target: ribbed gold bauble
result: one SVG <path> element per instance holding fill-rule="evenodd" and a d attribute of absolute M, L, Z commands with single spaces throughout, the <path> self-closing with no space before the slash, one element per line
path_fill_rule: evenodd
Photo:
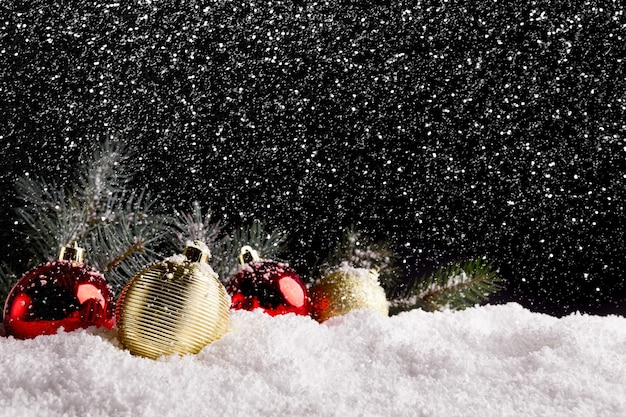
<path fill-rule="evenodd" d="M 140 271 L 129 281 L 120 294 L 117 305 L 116 314 L 119 341 L 133 354 L 154 359 L 164 355 L 197 353 L 206 345 L 220 338 L 228 331 L 230 299 L 224 287 L 208 264 L 208 248 L 200 242 L 195 242 L 186 247 L 183 254 L 151 265 Z"/>
<path fill-rule="evenodd" d="M 384 290 L 378 283 L 378 271 L 361 268 L 342 268 L 327 275 L 314 285 L 310 291 L 312 306 L 312 317 L 321 323 L 331 317 L 344 315 L 353 310 L 366 309 L 376 311 L 384 315 L 389 315 L 388 304 Z"/>

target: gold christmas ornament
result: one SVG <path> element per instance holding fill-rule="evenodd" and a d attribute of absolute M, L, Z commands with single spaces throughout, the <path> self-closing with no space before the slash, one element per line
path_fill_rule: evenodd
<path fill-rule="evenodd" d="M 218 339 L 227 332 L 229 320 L 230 297 L 212 269 L 207 262 L 210 255 L 207 246 L 197 241 L 187 245 L 182 255 L 178 255 L 163 261 L 152 264 L 135 274 L 122 290 L 117 303 L 116 314 L 119 341 L 133 354 L 153 359 L 164 355 L 197 353 L 206 345 Z"/>
<path fill-rule="evenodd" d="M 388 304 L 384 290 L 378 283 L 378 273 L 375 269 L 355 268 L 344 266 L 324 277 L 311 288 L 310 294 L 312 305 L 312 317 L 320 322 L 327 320 L 332 317 L 344 315 L 353 310 L 362 309 L 367 309 L 375 311 L 387 316 L 389 313 Z"/>

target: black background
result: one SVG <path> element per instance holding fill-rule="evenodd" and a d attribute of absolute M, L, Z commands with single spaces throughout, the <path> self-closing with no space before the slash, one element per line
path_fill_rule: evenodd
<path fill-rule="evenodd" d="M 232 227 L 258 219 L 287 230 L 292 240 L 289 259 L 301 273 L 335 244 L 344 227 L 354 224 L 374 239 L 389 239 L 403 259 L 406 277 L 421 275 L 440 263 L 469 256 L 486 255 L 498 265 L 507 286 L 493 301 L 516 301 L 534 310 L 560 315 L 577 310 L 593 313 L 625 313 L 624 217 L 626 134 L 625 52 L 626 22 L 622 2 L 525 0 L 508 2 L 420 1 L 380 5 L 363 1 L 304 2 L 280 1 L 156 2 L 58 1 L 12 2 L 0 10 L 0 158 L 2 260 L 18 270 L 25 267 L 23 227 L 16 222 L 13 181 L 26 173 L 60 182 L 71 181 L 77 160 L 107 134 L 118 135 L 136 150 L 134 185 L 153 191 L 163 212 L 186 207 L 195 199 Z"/>

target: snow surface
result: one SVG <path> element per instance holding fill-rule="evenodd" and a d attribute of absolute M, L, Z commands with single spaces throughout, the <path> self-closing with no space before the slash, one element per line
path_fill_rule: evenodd
<path fill-rule="evenodd" d="M 570 315 L 561 319 L 529 311 L 516 304 L 472 308 L 461 312 L 428 313 L 415 310 L 389 318 L 367 311 L 359 311 L 319 324 L 307 317 L 291 315 L 271 317 L 260 312 L 233 311 L 230 332 L 196 355 L 163 358 L 158 361 L 135 357 L 120 349 L 112 332 L 92 329 L 25 340 L 0 337 L 0 373 L 4 380 L 0 387 L 0 414 L 15 416 L 434 416 L 626 416 L 626 318 L 615 316 Z"/>

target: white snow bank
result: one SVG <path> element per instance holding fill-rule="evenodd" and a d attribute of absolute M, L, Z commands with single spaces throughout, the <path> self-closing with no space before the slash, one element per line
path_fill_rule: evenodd
<path fill-rule="evenodd" d="M 231 332 L 196 355 L 166 358 L 158 361 L 135 357 L 120 349 L 113 334 L 99 330 L 78 331 L 23 341 L 0 337 L 0 414 L 10 416 L 425 416 L 581 416 L 626 416 L 626 318 L 574 315 L 560 319 L 530 312 L 515 304 L 474 308 L 460 312 L 428 313 L 416 310 L 389 318 L 363 310 L 320 324 L 306 317 L 292 315 L 273 317 L 257 312 L 234 311 L 232 315 Z"/>

